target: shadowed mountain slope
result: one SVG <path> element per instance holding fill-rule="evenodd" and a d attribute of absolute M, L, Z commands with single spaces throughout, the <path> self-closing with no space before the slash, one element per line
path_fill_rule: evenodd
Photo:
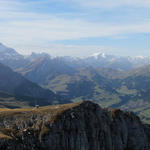
<path fill-rule="evenodd" d="M 64 102 L 60 100 L 64 100 L 61 97 L 53 93 L 52 91 L 45 89 L 42 88 L 36 84 L 28 80 L 22 76 L 18 73 L 12 71 L 9 67 L 5 66 L 2 64 L 0 64 L 0 91 L 5 92 L 3 93 L 8 93 L 15 96 L 19 96 L 23 97 L 27 99 L 32 98 L 30 99 L 35 99 L 37 100 L 37 104 L 41 104 L 45 105 L 47 104 L 51 104 L 55 102 L 63 103 Z"/>

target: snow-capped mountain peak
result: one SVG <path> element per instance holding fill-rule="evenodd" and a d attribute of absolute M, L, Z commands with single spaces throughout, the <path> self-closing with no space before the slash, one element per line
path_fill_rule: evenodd
<path fill-rule="evenodd" d="M 100 58 L 98 57 L 106 58 L 106 54 L 104 53 L 98 52 L 100 53 L 95 53 L 91 56 L 94 57 L 96 59 Z"/>
<path fill-rule="evenodd" d="M 135 59 L 144 59 L 147 58 L 141 55 L 137 56 L 136 55 Z"/>

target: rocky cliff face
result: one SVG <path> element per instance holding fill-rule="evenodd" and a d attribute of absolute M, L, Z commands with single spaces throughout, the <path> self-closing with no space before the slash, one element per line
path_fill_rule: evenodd
<path fill-rule="evenodd" d="M 111 110 L 103 109 L 98 105 L 88 101 L 84 102 L 62 105 L 58 105 L 33 109 L 18 109 L 14 110 L 4 109 L 0 110 L 0 149 L 5 150 L 150 150 L 150 129 L 148 125 L 142 124 L 139 118 L 132 113 L 127 112 L 123 112 L 119 110 Z"/>

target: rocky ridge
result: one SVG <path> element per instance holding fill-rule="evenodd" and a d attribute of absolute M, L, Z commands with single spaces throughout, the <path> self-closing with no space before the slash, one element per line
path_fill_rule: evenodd
<path fill-rule="evenodd" d="M 61 105 L 57 105 L 32 109 L 32 108 L 10 110 L 12 109 L 0 109 L 0 149 L 5 150 L 69 150 L 150 150 L 150 129 L 148 125 L 144 125 L 137 116 L 130 112 L 123 112 L 118 109 L 113 110 L 103 109 L 98 105 L 89 101 L 84 102 Z"/>

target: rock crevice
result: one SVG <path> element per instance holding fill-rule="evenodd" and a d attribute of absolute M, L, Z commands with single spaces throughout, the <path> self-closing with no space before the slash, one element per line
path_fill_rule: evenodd
<path fill-rule="evenodd" d="M 59 105 L 47 107 L 40 108 L 37 110 L 22 110 L 6 111 L 0 112 L 0 149 L 7 150 L 11 149 L 12 150 L 150 150 L 150 129 L 149 125 L 144 125 L 137 116 L 132 113 L 127 112 L 123 112 L 117 109 L 111 110 L 103 109 L 98 105 L 89 101 L 84 102 L 64 105 Z"/>

